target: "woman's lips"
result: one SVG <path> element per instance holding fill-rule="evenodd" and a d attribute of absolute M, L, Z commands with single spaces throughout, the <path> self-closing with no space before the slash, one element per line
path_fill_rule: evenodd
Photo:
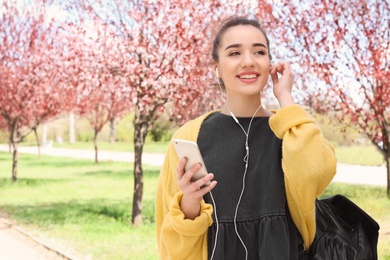
<path fill-rule="evenodd" d="M 240 81 L 247 83 L 251 83 L 256 82 L 259 76 L 260 75 L 256 72 L 244 72 L 246 73 L 241 73 L 236 76 Z"/>

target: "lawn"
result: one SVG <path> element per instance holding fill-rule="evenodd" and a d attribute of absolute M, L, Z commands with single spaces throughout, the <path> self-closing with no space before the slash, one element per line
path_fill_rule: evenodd
<path fill-rule="evenodd" d="M 131 226 L 131 213 L 133 182 L 132 164 L 113 162 L 102 162 L 96 165 L 91 161 L 65 158 L 30 155 L 21 154 L 18 174 L 19 180 L 15 183 L 11 183 L 11 154 L 0 152 L 0 211 L 28 231 L 43 240 L 55 245 L 64 251 L 84 259 L 158 259 L 156 242 L 154 216 L 154 204 L 159 168 L 155 167 L 144 166 L 144 182 L 143 217 L 144 223 L 142 227 L 136 228 Z M 381 235 L 378 247 L 380 259 L 390 259 L 390 200 L 386 197 L 386 188 L 332 183 L 324 193 L 324 197 L 336 194 L 344 194 L 361 207 L 381 225 Z"/>
<path fill-rule="evenodd" d="M 372 146 L 361 146 L 355 145 L 357 146 L 341 146 L 335 147 L 336 156 L 338 161 L 344 163 L 358 165 L 376 166 L 384 164 L 384 160 L 383 156 L 376 147 Z"/>
<path fill-rule="evenodd" d="M 144 227 L 136 228 L 131 226 L 131 210 L 133 183 L 132 164 L 105 162 L 95 165 L 90 161 L 65 158 L 43 157 L 39 158 L 33 155 L 20 155 L 19 172 L 19 180 L 15 183 L 10 182 L 11 172 L 11 155 L 6 153 L 0 153 L 0 211 L 40 238 L 60 246 L 61 250 L 69 252 L 82 258 L 89 256 L 93 259 L 157 259 L 154 220 L 154 204 L 158 173 L 158 167 L 144 167 L 144 197 L 143 201 Z"/>

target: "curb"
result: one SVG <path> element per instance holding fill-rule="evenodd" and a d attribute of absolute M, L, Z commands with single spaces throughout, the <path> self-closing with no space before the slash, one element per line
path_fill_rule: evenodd
<path fill-rule="evenodd" d="M 0 218 L 0 222 L 1 222 L 10 228 L 16 231 L 34 242 L 42 246 L 48 250 L 56 254 L 62 258 L 68 260 L 79 260 L 79 258 L 75 256 L 68 253 L 66 253 L 52 245 L 43 241 L 43 240 L 37 238 L 32 235 L 28 232 L 6 219 L 2 218 Z"/>

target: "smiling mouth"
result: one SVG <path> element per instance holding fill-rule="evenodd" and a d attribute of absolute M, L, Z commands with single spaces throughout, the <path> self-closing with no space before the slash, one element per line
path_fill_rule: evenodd
<path fill-rule="evenodd" d="M 238 75 L 237 77 L 241 79 L 253 79 L 258 77 L 260 75 L 256 74 L 248 74 L 244 75 Z"/>

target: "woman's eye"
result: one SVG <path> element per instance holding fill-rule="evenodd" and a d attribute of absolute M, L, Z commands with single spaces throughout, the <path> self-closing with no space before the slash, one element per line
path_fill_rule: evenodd
<path fill-rule="evenodd" d="M 264 55 L 266 55 L 266 52 L 262 50 L 258 50 L 260 51 L 256 51 L 255 54 Z"/>
<path fill-rule="evenodd" d="M 235 51 L 233 52 L 232 52 L 228 55 L 231 56 L 235 56 L 241 54 L 239 52 Z"/>

